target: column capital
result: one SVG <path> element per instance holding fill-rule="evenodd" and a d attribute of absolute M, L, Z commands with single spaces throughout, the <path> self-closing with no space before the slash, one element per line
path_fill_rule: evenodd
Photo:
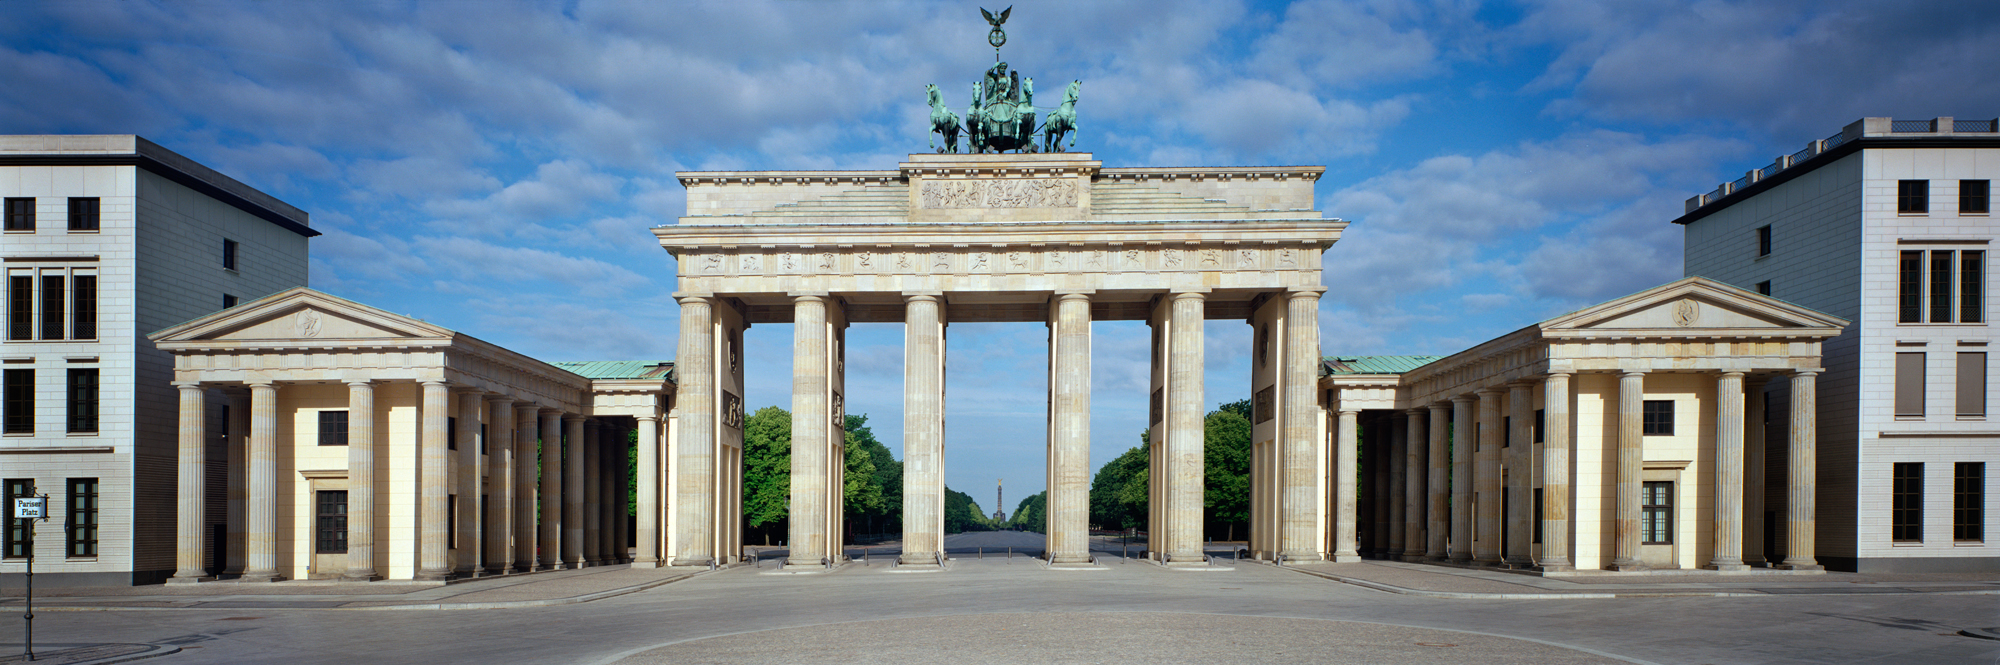
<path fill-rule="evenodd" d="M 278 382 L 272 379 L 264 378 L 247 380 L 242 383 L 251 389 L 264 388 L 275 388 Z"/>
<path fill-rule="evenodd" d="M 1318 300 L 1327 289 L 1323 287 L 1306 287 L 1291 289 L 1286 292 L 1287 299 L 1300 299 L 1309 298 Z"/>
<path fill-rule="evenodd" d="M 1427 416 L 1431 409 L 1428 407 L 1414 407 L 1402 410 L 1406 415 L 1414 417 L 1417 416 Z"/>
<path fill-rule="evenodd" d="M 342 383 L 351 387 L 362 386 L 371 386 L 375 383 L 373 379 L 361 378 L 359 379 L 347 379 L 342 381 Z"/>
<path fill-rule="evenodd" d="M 499 407 L 504 407 L 509 406 L 517 401 L 513 396 L 504 394 L 492 393 L 485 398 Z"/>
<path fill-rule="evenodd" d="M 1059 301 L 1066 300 L 1082 300 L 1089 301 L 1094 294 L 1094 290 L 1060 290 L 1054 292 L 1055 299 Z"/>
<path fill-rule="evenodd" d="M 576 414 L 565 412 L 563 412 L 562 420 L 566 423 L 584 422 L 591 421 L 588 417 L 580 414 Z"/>
<path fill-rule="evenodd" d="M 1618 372 L 1621 378 L 1632 377 L 1642 377 L 1649 373 L 1647 370 L 1623 369 Z"/>
<path fill-rule="evenodd" d="M 1745 377 L 1745 372 L 1739 371 L 1722 371 L 1717 374 L 1723 378 L 1728 378 L 1733 377 L 1740 380 Z"/>
<path fill-rule="evenodd" d="M 557 408 L 535 405 L 537 412 L 544 415 L 555 414 L 560 414 L 564 412 L 561 409 Z"/>
<path fill-rule="evenodd" d="M 1455 404 L 1475 402 L 1477 399 L 1474 395 L 1468 394 L 1461 394 L 1450 397 L 1449 400 Z"/>
<path fill-rule="evenodd" d="M 1800 368 L 1792 370 L 1791 376 L 1800 376 L 1809 377 L 1824 372 L 1824 368 Z"/>
<path fill-rule="evenodd" d="M 1336 412 L 1342 415 L 1354 415 L 1358 417 L 1358 414 L 1363 410 L 1356 408 L 1339 408 Z"/>
<path fill-rule="evenodd" d="M 829 293 L 818 291 L 799 291 L 797 292 L 787 292 L 787 296 L 791 298 L 794 302 L 811 301 L 818 301 L 825 302 L 831 300 Z"/>
<path fill-rule="evenodd" d="M 1453 407 L 1449 401 L 1441 401 L 1428 404 L 1425 408 L 1432 412 L 1445 411 L 1450 411 Z"/>
<path fill-rule="evenodd" d="M 712 301 L 716 299 L 715 293 L 707 292 L 696 292 L 678 291 L 672 293 L 670 296 L 679 302 L 698 301 Z"/>
<path fill-rule="evenodd" d="M 1551 378 L 1557 376 L 1570 377 L 1577 373 L 1575 370 L 1569 369 L 1551 369 L 1546 372 L 1547 378 Z"/>
<path fill-rule="evenodd" d="M 1189 299 L 1205 301 L 1208 292 L 1204 290 L 1187 290 L 1185 291 L 1173 291 L 1168 294 L 1170 300 L 1176 300 Z"/>
<path fill-rule="evenodd" d="M 171 384 L 182 390 L 191 389 L 205 389 L 206 386 L 201 381 L 177 381 Z"/>
<path fill-rule="evenodd" d="M 431 379 L 418 381 L 421 384 L 426 387 L 439 386 L 447 388 L 451 388 L 449 382 L 443 379 Z"/>
<path fill-rule="evenodd" d="M 656 415 L 636 415 L 632 417 L 638 422 L 653 422 L 657 423 L 660 419 L 660 416 Z"/>
<path fill-rule="evenodd" d="M 1479 389 L 1475 391 L 1476 394 L 1481 395 L 1491 394 L 1498 395 L 1506 392 L 1505 388 L 1505 384 L 1498 386 L 1493 386 Z"/>

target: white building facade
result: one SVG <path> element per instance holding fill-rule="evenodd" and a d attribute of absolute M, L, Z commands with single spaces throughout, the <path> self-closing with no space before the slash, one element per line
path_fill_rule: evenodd
<path fill-rule="evenodd" d="M 1996 506 L 1992 471 L 2000 462 L 2000 433 L 1991 383 L 1991 296 L 1996 284 L 1988 263 L 1996 228 L 1990 216 L 1991 181 L 2000 177 L 2000 132 L 1994 121 L 1865 119 L 1687 203 L 1687 214 L 1674 221 L 1685 227 L 1685 275 L 1706 277 L 1851 320 L 1855 323 L 1824 345 L 1825 372 L 1819 383 L 1818 558 L 1834 570 L 1938 572 L 2000 570 L 2000 553 L 1986 544 Z M 1784 384 L 1774 382 L 1766 398 L 1782 404 Z M 1767 445 L 1780 452 L 1785 442 L 1775 437 Z M 1781 507 L 1783 498 L 1773 495 L 1765 505 Z"/>
<path fill-rule="evenodd" d="M 0 187 L 5 225 L 0 247 L 7 274 L 6 334 L 0 346 L 5 378 L 4 439 L 0 439 L 0 475 L 7 495 L 47 494 L 55 520 L 29 524 L 7 520 L 4 561 L 15 564 L 33 547 L 42 584 L 135 584 L 164 580 L 174 569 L 176 412 L 171 359 L 143 338 L 146 333 L 307 282 L 308 214 L 137 136 L 0 136 Z M 9 565 L 4 574 L 11 584 L 21 568 Z"/>

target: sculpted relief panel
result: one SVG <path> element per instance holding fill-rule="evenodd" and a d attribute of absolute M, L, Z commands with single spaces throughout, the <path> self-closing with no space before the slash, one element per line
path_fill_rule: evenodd
<path fill-rule="evenodd" d="M 921 191 L 921 207 L 928 209 L 973 208 L 1055 208 L 1076 207 L 1078 203 L 1077 182 L 1072 178 L 1031 178 L 1020 179 L 926 181 Z"/>

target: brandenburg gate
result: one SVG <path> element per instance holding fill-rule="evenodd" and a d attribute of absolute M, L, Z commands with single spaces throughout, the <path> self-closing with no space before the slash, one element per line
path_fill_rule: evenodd
<path fill-rule="evenodd" d="M 854 322 L 905 323 L 904 546 L 900 566 L 942 564 L 946 327 L 952 322 L 1041 322 L 1048 326 L 1047 555 L 1051 567 L 1089 567 L 1088 506 L 1092 322 L 1142 319 L 1151 326 L 1152 558 L 1168 566 L 1203 566 L 1204 320 L 1236 318 L 1253 326 L 1253 543 L 1264 558 L 1321 559 L 1334 471 L 1326 449 L 1327 425 L 1318 395 L 1321 258 L 1347 225 L 1314 209 L 1313 187 L 1322 167 L 1184 168 L 1108 168 L 1087 153 L 915 154 L 892 171 L 679 172 L 687 196 L 686 216 L 653 232 L 678 261 L 677 298 L 681 307 L 675 441 L 668 454 L 670 524 L 663 564 L 703 567 L 734 562 L 739 555 L 745 328 L 762 323 L 794 324 L 789 567 L 817 567 L 841 560 L 845 331 Z"/>

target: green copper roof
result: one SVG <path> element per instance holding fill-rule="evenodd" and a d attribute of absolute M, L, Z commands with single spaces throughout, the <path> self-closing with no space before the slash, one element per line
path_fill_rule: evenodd
<path fill-rule="evenodd" d="M 672 374 L 673 362 L 667 361 L 624 360 L 620 361 L 576 361 L 554 362 L 550 364 L 589 379 L 660 379 L 673 380 Z"/>
<path fill-rule="evenodd" d="M 1323 359 L 1322 375 L 1385 374 L 1399 374 L 1407 372 L 1442 358 L 1444 356 L 1426 355 L 1407 355 L 1403 356 L 1328 356 Z"/>

